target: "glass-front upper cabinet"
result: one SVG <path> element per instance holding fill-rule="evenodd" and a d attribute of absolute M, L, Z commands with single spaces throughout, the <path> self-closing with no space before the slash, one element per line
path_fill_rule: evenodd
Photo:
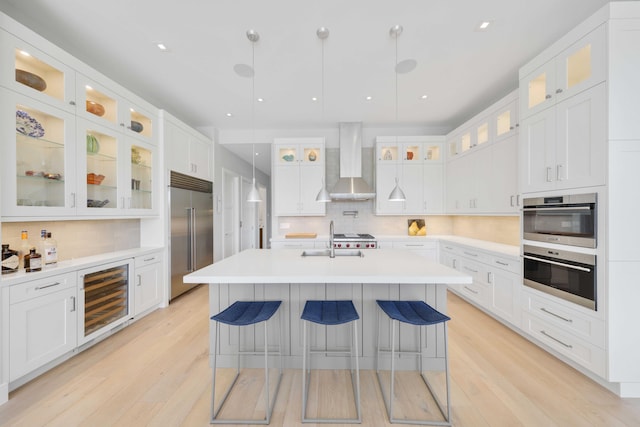
<path fill-rule="evenodd" d="M 474 145 L 480 145 L 489 142 L 490 138 L 489 127 L 489 121 L 485 121 L 481 123 L 476 127 L 476 141 Z"/>
<path fill-rule="evenodd" d="M 422 149 L 423 161 L 430 163 L 442 163 L 443 159 L 443 152 L 442 154 L 443 145 L 442 143 L 430 142 L 424 142 Z"/>
<path fill-rule="evenodd" d="M 72 114 L 36 100 L 1 88 L 0 93 L 5 101 L 1 103 L 0 113 L 2 141 L 0 145 L 2 154 L 2 216 L 48 216 L 73 214 L 77 203 L 75 165 L 75 156 L 73 138 L 75 120 Z"/>
<path fill-rule="evenodd" d="M 122 106 L 121 111 L 121 116 L 119 120 L 120 126 L 124 129 L 127 134 L 137 137 L 144 141 L 151 142 L 154 140 L 155 134 L 153 114 L 147 111 L 140 106 L 134 105 L 127 100 L 123 99 L 121 101 Z"/>
<path fill-rule="evenodd" d="M 146 144 L 139 143 L 135 143 L 127 147 L 130 161 L 128 177 L 130 181 L 130 191 L 126 201 L 126 208 L 135 210 L 150 211 L 154 209 L 153 191 L 154 155 L 153 148 Z"/>
<path fill-rule="evenodd" d="M 119 177 L 124 169 L 120 155 L 123 136 L 111 128 L 94 123 L 84 119 L 78 119 L 77 130 L 77 151 L 79 180 L 78 197 L 78 211 L 83 214 L 98 215 L 113 215 L 119 207 L 118 201 L 123 197 L 123 190 L 119 188 Z"/>
<path fill-rule="evenodd" d="M 325 154 L 324 145 L 321 138 L 301 138 L 286 142 L 279 142 L 274 145 L 274 165 L 278 166 L 297 165 L 303 164 L 314 165 L 324 164 L 324 156 Z"/>
<path fill-rule="evenodd" d="M 497 141 L 507 137 L 514 133 L 518 125 L 517 120 L 517 101 L 513 101 L 508 104 L 499 110 L 492 116 L 494 120 L 493 127 L 495 132 L 494 137 L 495 141 Z"/>
<path fill-rule="evenodd" d="M 70 68 L 61 62 L 17 38 L 1 30 L 2 32 L 0 39 L 1 46 L 0 77 L 1 84 L 7 88 L 69 112 L 75 112 L 75 72 Z"/>
<path fill-rule="evenodd" d="M 76 76 L 77 112 L 78 116 L 115 129 L 119 129 L 119 110 L 120 106 L 116 94 L 98 83 L 78 73 Z"/>
<path fill-rule="evenodd" d="M 423 148 L 422 143 L 418 142 L 405 142 L 399 145 L 401 150 L 402 161 L 408 163 L 417 163 L 422 162 L 423 158 L 422 152 Z"/>
<path fill-rule="evenodd" d="M 388 140 L 385 138 L 381 137 L 376 139 L 377 142 L 376 147 L 376 158 L 378 162 L 396 162 L 407 157 L 406 153 L 403 153 L 401 144 L 399 144 L 395 138 L 391 138 Z"/>
<path fill-rule="evenodd" d="M 606 76 L 606 28 L 603 24 L 567 48 L 553 59 L 534 70 L 520 82 L 521 114 L 523 118 L 540 111 L 556 103 L 603 81 Z"/>

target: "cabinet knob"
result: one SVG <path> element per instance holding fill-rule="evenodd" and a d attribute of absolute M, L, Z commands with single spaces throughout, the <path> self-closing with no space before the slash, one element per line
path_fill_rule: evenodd
<path fill-rule="evenodd" d="M 558 88 L 555 93 L 558 94 L 562 93 L 563 91 L 563 89 L 559 88 Z"/>
<path fill-rule="evenodd" d="M 76 104 L 76 102 L 74 101 L 69 101 L 69 103 L 70 105 L 75 106 Z"/>
<path fill-rule="evenodd" d="M 545 97 L 545 99 L 551 99 L 552 96 L 549 94 L 548 93 Z"/>

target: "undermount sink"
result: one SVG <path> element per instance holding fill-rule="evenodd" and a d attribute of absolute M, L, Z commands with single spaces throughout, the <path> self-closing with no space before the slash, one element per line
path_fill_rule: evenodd
<path fill-rule="evenodd" d="M 311 256 L 324 256 L 329 257 L 331 253 L 331 249 L 308 249 L 303 251 L 301 255 L 302 257 Z M 335 256 L 338 257 L 351 256 L 364 257 L 363 251 L 359 250 L 340 249 L 335 251 Z"/>

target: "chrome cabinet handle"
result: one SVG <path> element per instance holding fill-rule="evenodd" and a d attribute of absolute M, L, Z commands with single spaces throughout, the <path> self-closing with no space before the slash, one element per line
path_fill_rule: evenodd
<path fill-rule="evenodd" d="M 491 284 L 492 282 L 493 284 L 493 274 L 492 272 L 488 272 L 487 275 L 487 283 Z"/>
<path fill-rule="evenodd" d="M 137 276 L 137 285 L 138 287 L 141 286 L 141 275 L 139 274 L 135 275 Z"/>
<path fill-rule="evenodd" d="M 70 312 L 72 312 L 76 311 L 76 297 L 72 296 L 71 299 L 72 304 L 72 308 L 71 308 Z"/>
<path fill-rule="evenodd" d="M 473 273 L 478 273 L 478 271 L 465 266 L 464 269 Z"/>
<path fill-rule="evenodd" d="M 563 165 L 559 164 L 556 167 L 556 177 L 557 181 L 562 181 L 562 166 Z"/>
<path fill-rule="evenodd" d="M 496 264 L 504 266 L 508 266 L 511 264 L 499 261 L 496 260 L 496 262 L 495 260 Z"/>
<path fill-rule="evenodd" d="M 552 168 L 551 167 L 547 167 L 546 170 L 546 181 L 548 182 L 552 182 L 551 174 L 552 170 Z"/>
<path fill-rule="evenodd" d="M 543 307 L 539 309 L 546 313 L 562 320 L 568 323 L 572 323 L 573 321 L 572 319 L 566 318 L 550 311 Z"/>
<path fill-rule="evenodd" d="M 42 286 L 35 287 L 35 291 L 40 290 L 48 288 L 57 286 L 61 284 L 60 282 L 56 282 L 54 283 Z"/>
<path fill-rule="evenodd" d="M 464 255 L 465 254 L 469 256 L 476 257 L 478 256 L 478 254 L 470 253 L 466 251 L 464 251 Z"/>
<path fill-rule="evenodd" d="M 558 94 L 562 93 L 563 91 L 563 89 L 562 88 L 558 88 L 555 93 Z"/>
<path fill-rule="evenodd" d="M 558 343 L 562 345 L 567 348 L 572 349 L 573 347 L 572 345 L 564 343 L 564 342 L 552 336 L 543 330 L 541 330 L 540 333 Z"/>
<path fill-rule="evenodd" d="M 70 103 L 69 104 L 73 106 L 77 105 L 76 104 L 76 102 L 72 100 L 68 102 Z"/>

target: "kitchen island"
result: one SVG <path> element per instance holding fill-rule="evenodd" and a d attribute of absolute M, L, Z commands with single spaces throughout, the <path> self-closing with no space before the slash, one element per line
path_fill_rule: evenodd
<path fill-rule="evenodd" d="M 184 276 L 185 283 L 209 283 L 210 315 L 216 314 L 237 300 L 283 300 L 279 322 L 270 322 L 269 342 L 275 346 L 278 332 L 282 331 L 285 368 L 301 368 L 302 352 L 302 323 L 300 317 L 305 301 L 312 299 L 347 299 L 353 301 L 360 316 L 359 331 L 361 368 L 372 369 L 375 354 L 377 299 L 423 300 L 439 311 L 446 313 L 446 291 L 449 284 L 471 284 L 472 278 L 448 267 L 427 260 L 409 251 L 394 249 L 363 250 L 363 256 L 339 256 L 332 258 L 325 256 L 302 256 L 302 249 L 255 250 L 242 252 Z M 233 357 L 239 345 L 245 350 L 261 349 L 263 334 L 252 326 L 242 328 L 242 337 L 238 336 L 237 330 L 221 325 L 218 362 L 220 366 L 233 366 Z M 331 348 L 349 348 L 349 325 L 332 326 L 328 335 L 324 326 L 316 328 L 311 337 L 313 347 L 318 349 Z M 434 327 L 423 328 L 422 344 L 429 363 L 441 364 L 444 353 L 442 332 Z M 417 328 L 402 325 L 397 338 L 402 349 L 418 349 L 420 341 Z M 318 357 L 314 365 L 325 368 L 344 367 L 348 366 L 348 358 L 333 356 Z M 389 322 L 382 322 L 382 342 L 388 345 L 390 338 Z M 246 359 L 247 366 L 260 366 L 260 355 Z M 414 361 L 404 361 L 404 368 L 414 367 Z"/>

